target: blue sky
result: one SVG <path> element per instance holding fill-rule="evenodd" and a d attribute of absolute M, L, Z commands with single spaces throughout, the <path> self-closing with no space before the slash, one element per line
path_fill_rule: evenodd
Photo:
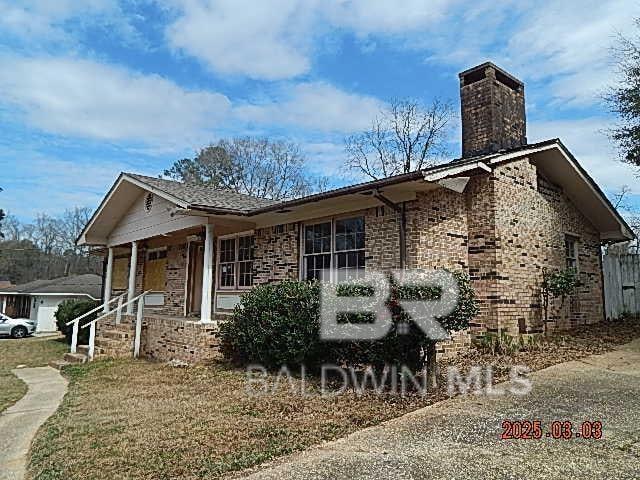
<path fill-rule="evenodd" d="M 40 212 L 55 215 L 72 206 L 96 206 L 121 170 L 157 175 L 177 159 L 193 155 L 198 148 L 224 137 L 252 134 L 285 138 L 300 142 L 308 158 L 310 172 L 330 176 L 336 186 L 357 180 L 344 166 L 343 137 L 365 127 L 391 97 L 415 97 L 428 103 L 437 96 L 458 103 L 458 72 L 490 59 L 526 83 L 529 142 L 559 136 L 608 194 L 630 185 L 634 203 L 640 207 L 640 183 L 633 170 L 616 161 L 616 152 L 604 133 L 614 120 L 602 104 L 601 95 L 616 77 L 610 50 L 617 34 L 634 34 L 633 18 L 640 16 L 640 3 L 633 1 L 477 1 L 281 0 L 272 1 L 154 0 L 0 0 L 0 187 L 0 206 L 27 222 Z M 449 142 L 452 158 L 460 154 L 460 132 L 457 119 Z"/>

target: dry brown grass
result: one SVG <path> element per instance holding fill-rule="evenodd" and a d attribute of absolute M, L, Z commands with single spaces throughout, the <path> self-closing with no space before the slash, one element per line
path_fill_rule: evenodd
<path fill-rule="evenodd" d="M 29 474 L 31 479 L 176 479 L 215 478 L 321 442 L 343 436 L 357 429 L 376 424 L 446 397 L 443 389 L 425 397 L 416 395 L 405 398 L 348 393 L 335 397 L 293 395 L 286 387 L 265 396 L 251 396 L 246 394 L 244 372 L 221 365 L 180 368 L 144 361 L 123 360 L 119 361 L 98 361 L 88 365 L 67 368 L 65 372 L 71 379 L 69 391 L 57 413 L 42 427 L 32 447 Z M 593 353 L 600 353 L 640 335 L 639 324 L 626 322 L 609 327 L 596 327 L 572 337 L 553 339 L 532 351 L 519 353 L 512 357 L 494 357 L 476 352 L 461 356 L 453 362 L 463 370 L 473 364 L 494 363 L 500 371 L 512 364 L 526 364 L 535 369 Z"/>
<path fill-rule="evenodd" d="M 27 386 L 10 372 L 18 365 L 24 365 L 30 367 L 43 366 L 48 364 L 51 360 L 60 359 L 66 350 L 66 345 L 58 338 L 44 338 L 31 337 L 23 339 L 4 339 L 0 341 L 0 413 L 22 397 L 27 391 Z"/>

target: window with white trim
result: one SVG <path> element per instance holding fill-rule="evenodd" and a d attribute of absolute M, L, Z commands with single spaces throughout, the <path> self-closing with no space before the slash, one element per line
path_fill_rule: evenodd
<path fill-rule="evenodd" d="M 364 217 L 352 217 L 333 219 L 328 221 L 304 225 L 303 258 L 303 278 L 307 280 L 326 280 L 341 281 L 353 278 L 360 278 L 364 275 L 365 267 L 365 228 Z M 329 272 L 331 278 L 327 278 L 323 272 Z"/>
<path fill-rule="evenodd" d="M 220 238 L 218 244 L 218 284 L 221 289 L 226 289 L 233 290 L 237 289 L 250 288 L 252 285 L 253 274 L 252 274 L 254 255 L 254 235 L 236 235 L 234 236 Z"/>
<path fill-rule="evenodd" d="M 566 268 L 573 270 L 577 272 L 578 268 L 578 261 L 577 246 L 578 238 L 574 236 L 566 234 L 565 237 L 565 248 Z"/>

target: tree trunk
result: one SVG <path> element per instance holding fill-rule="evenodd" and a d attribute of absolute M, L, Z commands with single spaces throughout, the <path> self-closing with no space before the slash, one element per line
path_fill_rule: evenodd
<path fill-rule="evenodd" d="M 427 387 L 433 390 L 437 389 L 438 386 L 436 370 L 437 369 L 436 356 L 436 342 L 430 341 L 425 345 L 426 351 L 426 357 L 427 379 Z"/>

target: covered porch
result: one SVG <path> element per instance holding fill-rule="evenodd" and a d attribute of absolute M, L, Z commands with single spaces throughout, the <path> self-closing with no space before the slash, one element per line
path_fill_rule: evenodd
<path fill-rule="evenodd" d="M 254 230 L 244 222 L 220 222 L 208 217 L 196 217 L 200 225 L 172 231 L 146 238 L 138 238 L 128 243 L 109 246 L 105 249 L 105 282 L 103 301 L 106 305 L 113 297 L 126 293 L 126 298 L 133 298 L 145 291 L 145 315 L 175 321 L 210 323 L 231 313 L 241 294 L 252 286 L 252 279 Z M 133 306 L 129 305 L 126 313 L 131 315 Z"/>
<path fill-rule="evenodd" d="M 102 203 L 79 238 L 78 244 L 93 245 L 95 253 L 104 256 L 104 283 L 103 294 L 104 312 L 109 311 L 109 301 L 125 293 L 125 301 L 145 292 L 145 315 L 180 321 L 210 323 L 231 313 L 242 293 L 250 288 L 253 282 L 254 232 L 256 225 L 238 212 L 216 206 L 216 202 L 232 205 L 248 201 L 245 195 L 224 192 L 213 198 L 204 198 L 211 193 L 209 189 L 174 190 L 181 187 L 180 183 L 123 173 Z M 190 208 L 195 199 L 208 203 L 206 208 Z M 126 306 L 126 314 L 133 314 L 133 303 Z"/>

